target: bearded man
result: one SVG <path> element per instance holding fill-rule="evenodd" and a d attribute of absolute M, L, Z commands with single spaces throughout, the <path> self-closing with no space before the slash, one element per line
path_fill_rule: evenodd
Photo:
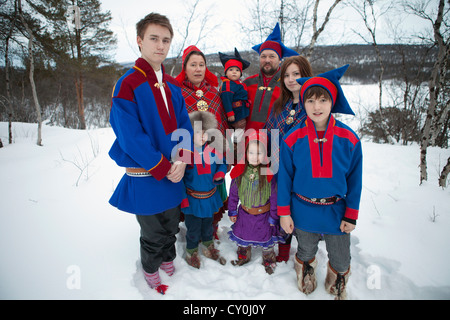
<path fill-rule="evenodd" d="M 281 35 L 278 22 L 272 32 L 264 42 L 251 48 L 259 53 L 260 72 L 244 80 L 245 85 L 247 86 L 248 96 L 250 103 L 250 113 L 247 119 L 246 129 L 253 129 L 258 130 L 263 128 L 270 113 L 273 104 L 280 94 L 280 65 L 283 58 L 298 55 L 297 51 L 287 48 L 281 41 Z"/>

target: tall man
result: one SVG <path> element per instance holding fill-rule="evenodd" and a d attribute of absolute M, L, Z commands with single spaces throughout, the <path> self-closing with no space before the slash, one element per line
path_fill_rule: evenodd
<path fill-rule="evenodd" d="M 135 61 L 135 66 L 125 73 L 117 82 L 113 92 L 110 122 L 116 136 L 114 143 L 109 153 L 110 157 L 121 167 L 125 168 L 125 173 L 110 200 L 110 204 L 123 211 L 135 214 L 141 229 L 140 246 L 141 260 L 145 278 L 150 287 L 155 288 L 162 294 L 168 287 L 160 283 L 159 268 L 172 275 L 174 271 L 173 261 L 176 255 L 175 244 L 178 227 L 184 184 L 180 181 L 183 177 L 186 165 L 191 159 L 193 147 L 191 139 L 193 131 L 182 94 L 174 79 L 164 73 L 163 63 L 168 53 L 173 36 L 172 27 L 167 17 L 152 12 L 137 23 L 137 42 L 142 56 Z M 177 142 L 181 132 L 188 139 L 183 139 L 183 143 Z"/>
<path fill-rule="evenodd" d="M 246 130 L 252 128 L 256 130 L 263 128 L 270 113 L 274 102 L 280 96 L 280 63 L 283 58 L 298 55 L 295 51 L 286 47 L 281 41 L 281 34 L 278 22 L 272 32 L 263 43 L 256 45 L 252 48 L 260 55 L 260 73 L 249 77 L 243 81 L 247 85 L 248 97 L 251 102 L 250 110 L 250 114 L 247 120 Z"/>

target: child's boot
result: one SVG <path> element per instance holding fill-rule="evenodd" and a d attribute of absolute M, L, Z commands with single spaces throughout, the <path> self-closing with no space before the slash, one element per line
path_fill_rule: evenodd
<path fill-rule="evenodd" d="M 276 266 L 276 258 L 275 253 L 273 248 L 268 248 L 270 249 L 264 249 L 262 254 L 263 256 L 263 265 L 265 266 L 265 270 L 268 274 L 272 274 L 273 273 Z"/>
<path fill-rule="evenodd" d="M 300 260 L 296 255 L 294 261 L 294 266 L 297 276 L 297 283 L 299 290 L 306 294 L 312 293 L 315 289 L 317 285 L 315 274 L 315 269 L 317 265 L 317 261 L 316 261 L 315 257 L 309 261 L 305 262 Z"/>
<path fill-rule="evenodd" d="M 237 250 L 238 258 L 238 260 L 234 260 L 230 262 L 234 265 L 240 266 L 250 261 L 251 257 L 251 247 L 243 247 L 239 246 Z"/>
<path fill-rule="evenodd" d="M 194 249 L 188 249 L 186 253 L 186 260 L 189 265 L 195 268 L 199 269 L 200 267 L 200 260 L 198 254 L 198 248 Z"/>
<path fill-rule="evenodd" d="M 325 283 L 325 288 L 328 293 L 335 295 L 335 300 L 346 300 L 347 296 L 346 287 L 348 279 L 350 275 L 350 266 L 347 271 L 343 273 L 338 272 L 331 267 L 330 263 L 328 263 L 327 268 L 327 273 Z"/>
<path fill-rule="evenodd" d="M 159 293 L 164 294 L 168 288 L 168 286 L 161 283 L 161 278 L 160 280 L 159 272 L 157 271 L 154 273 L 148 273 L 144 271 L 144 276 L 147 283 L 152 289 L 156 289 Z"/>
<path fill-rule="evenodd" d="M 221 256 L 219 250 L 215 248 L 214 243 L 212 240 L 210 243 L 209 242 L 203 243 L 203 246 L 202 251 L 204 256 L 213 260 L 215 260 L 219 262 L 220 264 L 225 265 L 226 263 L 226 259 Z"/>

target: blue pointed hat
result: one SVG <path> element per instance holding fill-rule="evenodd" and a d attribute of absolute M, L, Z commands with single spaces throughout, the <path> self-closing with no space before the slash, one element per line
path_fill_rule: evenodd
<path fill-rule="evenodd" d="M 264 42 L 258 45 L 253 46 L 252 49 L 256 51 L 259 55 L 263 50 L 272 50 L 276 52 L 280 59 L 280 60 L 286 57 L 295 56 L 299 55 L 297 52 L 285 46 L 281 41 L 281 33 L 279 23 L 277 23 L 271 34 L 267 38 Z"/>
<path fill-rule="evenodd" d="M 341 67 L 318 75 L 313 77 L 300 78 L 296 80 L 301 86 L 300 93 L 300 102 L 302 107 L 304 108 L 304 93 L 310 88 L 314 86 L 318 86 L 323 88 L 327 90 L 330 95 L 332 99 L 332 107 L 331 112 L 344 114 L 355 115 L 348 102 L 344 94 L 339 81 L 349 66 L 350 65 L 346 65 Z"/>

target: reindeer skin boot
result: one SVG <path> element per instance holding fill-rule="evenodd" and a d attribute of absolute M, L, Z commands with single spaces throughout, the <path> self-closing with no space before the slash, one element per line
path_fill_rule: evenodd
<path fill-rule="evenodd" d="M 350 275 L 350 266 L 347 271 L 343 273 L 339 273 L 331 267 L 330 263 L 328 261 L 327 268 L 327 273 L 325 283 L 325 288 L 327 292 L 335 296 L 335 300 L 346 300 L 347 296 L 346 287 L 348 279 Z"/>
<path fill-rule="evenodd" d="M 317 266 L 317 260 L 314 258 L 306 262 L 302 261 L 295 255 L 294 266 L 297 276 L 297 283 L 299 290 L 306 294 L 309 294 L 313 292 L 317 286 L 317 283 L 315 275 L 315 269 Z"/>

